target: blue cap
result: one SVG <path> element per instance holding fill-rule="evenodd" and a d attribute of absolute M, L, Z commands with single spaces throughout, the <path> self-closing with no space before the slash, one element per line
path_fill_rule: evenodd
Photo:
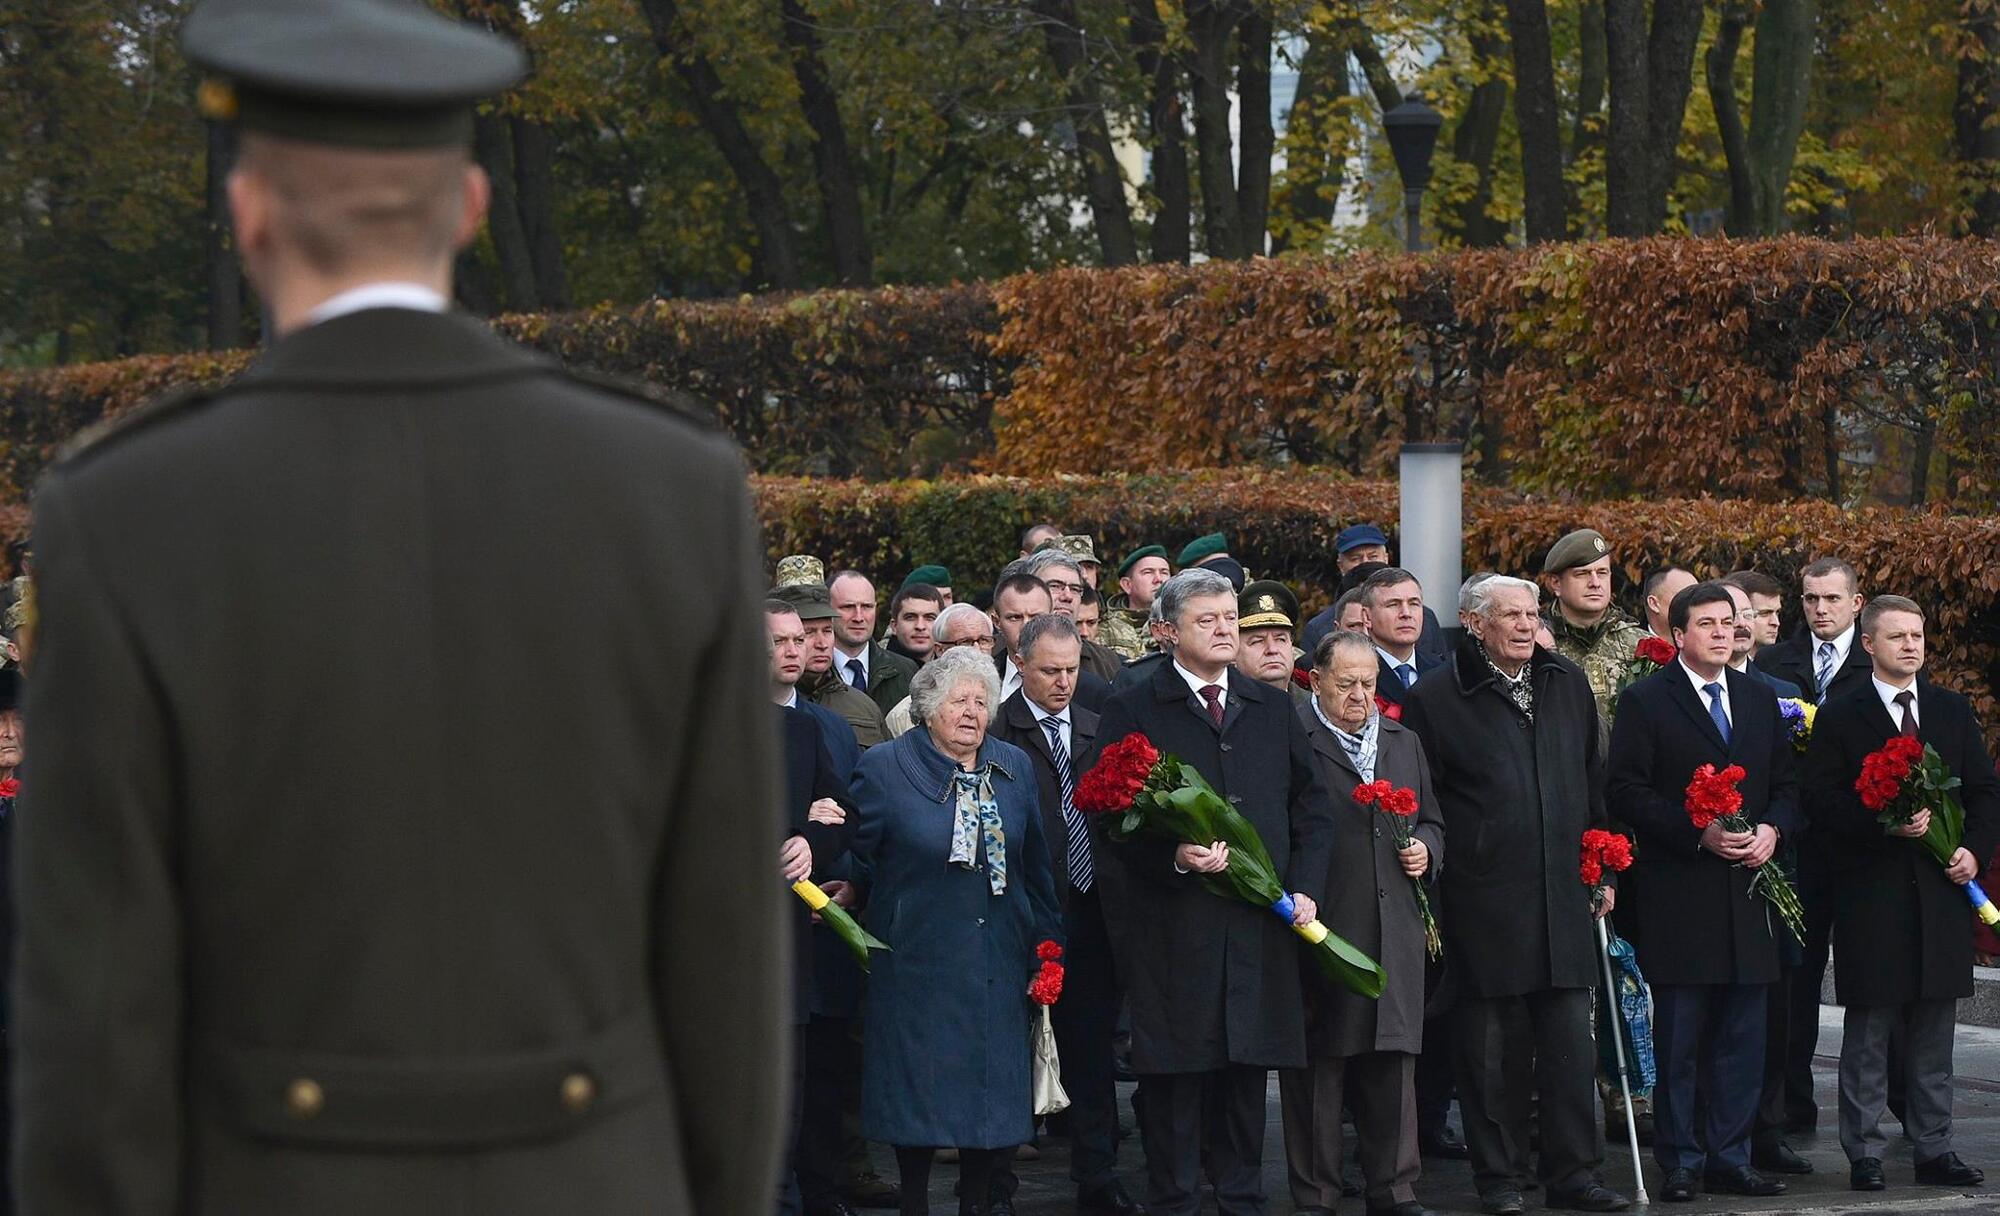
<path fill-rule="evenodd" d="M 1370 524 L 1357 524 L 1342 530 L 1336 538 L 1336 552 L 1343 554 L 1354 548 L 1366 545 L 1380 545 L 1386 548 L 1388 544 L 1387 538 L 1377 526 Z"/>

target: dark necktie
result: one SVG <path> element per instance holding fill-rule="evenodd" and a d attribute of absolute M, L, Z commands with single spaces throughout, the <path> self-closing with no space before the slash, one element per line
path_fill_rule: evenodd
<path fill-rule="evenodd" d="M 1836 647 L 1832 641 L 1822 641 L 1819 647 L 1819 656 L 1815 674 L 1820 700 L 1824 699 L 1835 670 Z"/>
<path fill-rule="evenodd" d="M 1723 689 L 1721 683 L 1710 683 L 1703 686 L 1710 699 L 1709 713 L 1724 743 L 1728 743 L 1731 736 L 1730 723 L 1722 702 Z"/>
<path fill-rule="evenodd" d="M 849 659 L 846 665 L 849 675 L 849 682 L 856 689 L 865 693 L 867 689 L 867 674 L 859 658 Z"/>
<path fill-rule="evenodd" d="M 1069 753 L 1062 740 L 1061 720 L 1052 715 L 1041 719 L 1049 741 L 1061 797 L 1061 809 L 1067 836 L 1068 875 L 1072 888 L 1079 892 L 1088 892 L 1095 882 L 1088 830 L 1082 815 L 1075 809 L 1073 801 L 1074 783 Z"/>
<path fill-rule="evenodd" d="M 1417 676 L 1416 668 L 1410 662 L 1397 665 L 1394 669 L 1405 689 L 1412 686 Z"/>
<path fill-rule="evenodd" d="M 1205 685 L 1199 691 L 1212 722 L 1220 730 L 1224 720 L 1224 708 L 1221 702 L 1222 688 L 1218 685 Z"/>
<path fill-rule="evenodd" d="M 1918 737 L 1918 726 L 1914 709 L 1915 695 L 1913 691 L 1906 689 L 1896 695 L 1894 699 L 1901 712 L 1900 734 L 1905 737 L 1914 738 Z"/>

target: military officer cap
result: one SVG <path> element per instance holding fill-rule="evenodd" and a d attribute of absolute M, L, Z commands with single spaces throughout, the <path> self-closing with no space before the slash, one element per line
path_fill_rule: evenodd
<path fill-rule="evenodd" d="M 1046 539 L 1036 546 L 1036 552 L 1048 549 L 1059 550 L 1081 564 L 1102 565 L 1095 553 L 1092 538 L 1086 535 L 1071 534 Z"/>
<path fill-rule="evenodd" d="M 769 594 L 770 598 L 787 604 L 795 608 L 802 621 L 833 619 L 837 614 L 831 602 L 830 590 L 821 583 L 793 583 L 774 587 Z"/>
<path fill-rule="evenodd" d="M 1600 533 L 1592 529 L 1584 528 L 1566 534 L 1552 546 L 1544 560 L 1543 574 L 1554 574 L 1592 563 L 1610 554 L 1610 547 Z"/>
<path fill-rule="evenodd" d="M 1370 545 L 1388 546 L 1388 540 L 1380 528 L 1372 524 L 1357 524 L 1344 529 L 1337 535 L 1335 545 L 1337 553 L 1345 553 L 1355 548 Z"/>
<path fill-rule="evenodd" d="M 444 17 L 417 0 L 203 0 L 185 19 L 181 42 L 187 59 L 208 75 L 198 96 L 205 116 L 272 135 L 314 143 L 363 148 L 404 149 L 465 145 L 471 141 L 474 102 L 512 87 L 527 75 L 527 57 L 513 42 L 474 25 Z"/>
<path fill-rule="evenodd" d="M 803 584 L 825 584 L 825 564 L 818 558 L 806 555 L 791 555 L 779 560 L 776 571 L 776 585 L 780 587 Z"/>
<path fill-rule="evenodd" d="M 1225 553 L 1228 547 L 1225 536 L 1220 531 L 1199 537 L 1189 542 L 1180 553 L 1178 564 L 1185 568 L 1197 564 L 1210 557 Z"/>
<path fill-rule="evenodd" d="M 1157 557 L 1165 561 L 1168 555 L 1163 545 L 1149 544 L 1136 549 L 1129 553 L 1120 565 L 1118 573 L 1121 578 L 1130 574 L 1133 568 L 1141 561 L 1150 557 Z"/>
<path fill-rule="evenodd" d="M 1287 586 L 1275 580 L 1258 580 L 1245 585 L 1238 596 L 1238 629 L 1279 628 L 1295 630 L 1299 612 L 1298 598 Z"/>
<path fill-rule="evenodd" d="M 919 583 L 942 589 L 952 587 L 951 575 L 948 569 L 940 565 L 931 564 L 917 567 L 904 580 L 901 587 L 906 588 Z"/>

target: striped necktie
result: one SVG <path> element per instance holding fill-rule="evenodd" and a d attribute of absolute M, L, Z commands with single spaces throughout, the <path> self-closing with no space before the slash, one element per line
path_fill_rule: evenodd
<path fill-rule="evenodd" d="M 1071 887 L 1079 893 L 1088 892 L 1094 884 L 1094 872 L 1087 824 L 1073 805 L 1074 783 L 1069 753 L 1062 740 L 1062 723 L 1058 717 L 1051 715 L 1042 718 L 1041 722 L 1047 733 L 1061 796 L 1061 809 L 1067 836 L 1068 873 Z"/>
<path fill-rule="evenodd" d="M 1820 699 L 1824 699 L 1835 670 L 1836 647 L 1832 641 L 1821 641 L 1819 648 L 1819 654 L 1815 677 Z"/>

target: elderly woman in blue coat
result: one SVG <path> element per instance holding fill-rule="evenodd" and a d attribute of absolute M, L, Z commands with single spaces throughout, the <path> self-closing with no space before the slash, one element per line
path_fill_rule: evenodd
<path fill-rule="evenodd" d="M 920 669 L 910 687 L 912 710 L 921 727 L 864 753 L 852 782 L 859 824 L 851 852 L 868 871 L 869 928 L 892 947 L 872 960 L 864 1020 L 863 1129 L 868 1138 L 896 1147 L 904 1216 L 927 1214 L 928 1172 L 936 1147 L 957 1147 L 961 1161 L 960 1215 L 987 1212 L 992 1169 L 1032 1134 L 1029 984 L 1038 968 L 1037 945 L 1058 935 L 1060 918 L 1032 769 L 1024 752 L 986 733 L 1001 693 L 992 659 L 970 647 L 949 652 Z"/>

